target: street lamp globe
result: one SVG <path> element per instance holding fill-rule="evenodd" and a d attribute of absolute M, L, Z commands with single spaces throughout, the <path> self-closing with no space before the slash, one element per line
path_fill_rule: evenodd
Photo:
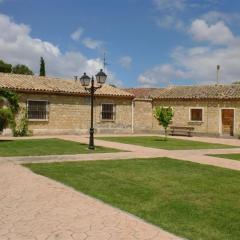
<path fill-rule="evenodd" d="M 99 71 L 96 75 L 96 79 L 97 83 L 101 85 L 105 83 L 106 81 L 107 76 L 103 71 L 101 68 L 100 73 Z"/>
<path fill-rule="evenodd" d="M 89 85 L 90 81 L 90 77 L 88 75 L 87 76 L 85 72 L 80 78 L 80 81 L 83 87 L 84 86 L 85 87 Z"/>

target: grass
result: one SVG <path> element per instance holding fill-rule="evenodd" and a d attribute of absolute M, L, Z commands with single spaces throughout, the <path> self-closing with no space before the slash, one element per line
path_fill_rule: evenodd
<path fill-rule="evenodd" d="M 10 140 L 8 141 L 0 140 L 0 156 L 4 157 L 11 156 L 31 156 L 52 155 L 76 154 L 93 153 L 115 152 L 119 150 L 107 148 L 98 147 L 94 150 L 89 150 L 87 145 L 76 142 L 57 139 L 51 138 L 53 139 L 45 139 L 23 140 Z"/>
<path fill-rule="evenodd" d="M 238 153 L 236 154 L 209 154 L 209 156 L 219 157 L 222 158 L 234 160 L 239 160 L 240 162 L 240 154 Z"/>
<path fill-rule="evenodd" d="M 24 164 L 34 172 L 48 177 L 61 182 L 74 188 L 80 191 L 133 214 L 143 219 L 177 235 L 190 239 L 199 240 L 231 240 L 238 240 L 240 235 L 240 202 L 239 198 L 240 188 L 240 173 L 236 171 L 165 158 L 158 158 L 154 159 L 140 159 L 107 161 L 70 162 L 60 163 Z"/>
<path fill-rule="evenodd" d="M 201 149 L 212 149 L 231 148 L 235 148 L 235 146 L 226 145 L 220 144 L 216 144 L 203 142 L 187 140 L 183 140 L 174 138 L 169 138 L 166 142 L 163 137 L 151 136 L 139 136 L 137 137 L 98 137 L 98 139 L 115 142 L 117 142 L 136 145 L 140 145 L 145 147 L 149 147 L 162 149 L 171 150 L 180 150 Z"/>

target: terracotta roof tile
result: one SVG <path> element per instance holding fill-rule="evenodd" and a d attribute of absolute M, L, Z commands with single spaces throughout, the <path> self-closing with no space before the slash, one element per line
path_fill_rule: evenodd
<path fill-rule="evenodd" d="M 125 88 L 124 90 L 132 94 L 137 98 L 151 99 L 159 95 L 164 89 L 165 88 Z"/>
<path fill-rule="evenodd" d="M 135 97 L 143 98 L 162 99 L 240 99 L 240 84 L 234 84 L 230 85 L 216 85 L 194 86 L 175 86 L 164 88 L 140 88 L 124 89 L 127 91 L 135 95 Z"/>
<path fill-rule="evenodd" d="M 3 88 L 16 91 L 22 92 L 26 92 L 57 93 L 71 95 L 86 95 L 86 91 L 79 81 L 71 80 L 64 80 L 59 78 L 49 77 L 41 77 L 33 75 L 8 74 L 4 73 L 0 73 L 0 88 Z M 103 87 L 96 92 L 96 95 L 103 96 L 109 96 L 130 97 L 134 97 L 134 95 L 128 92 L 118 88 L 111 86 L 107 84 L 104 84 Z"/>

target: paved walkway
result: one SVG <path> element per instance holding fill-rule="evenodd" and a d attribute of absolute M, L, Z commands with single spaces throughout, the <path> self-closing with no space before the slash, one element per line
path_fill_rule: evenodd
<path fill-rule="evenodd" d="M 165 156 L 182 160 L 186 160 L 203 164 L 208 164 L 231 169 L 240 170 L 240 161 L 229 160 L 225 159 L 206 156 L 203 154 L 226 153 L 240 153 L 240 148 L 229 149 L 199 150 L 184 150 L 172 151 L 142 147 L 138 146 L 97 140 L 96 144 L 101 146 L 121 149 L 129 152 L 86 154 L 60 156 L 56 156 L 5 158 L 0 158 L 0 240 L 91 240 L 95 239 L 102 240 L 121 240 L 142 239 L 155 240 L 175 240 L 181 239 L 139 219 L 129 214 L 114 208 L 95 199 L 87 196 L 50 179 L 35 174 L 18 164 L 25 162 L 77 161 L 90 160 L 106 160 L 119 159 L 140 158 L 161 157 Z M 240 144 L 237 140 L 227 139 L 210 139 L 214 142 L 240 146 Z M 75 136 L 61 136 L 62 139 L 71 140 L 87 143 L 88 139 L 83 137 Z M 207 140 L 204 138 L 199 139 L 193 138 L 187 140 Z"/>
<path fill-rule="evenodd" d="M 0 239 L 3 240 L 138 240 L 178 240 L 179 238 L 139 219 L 135 217 L 76 191 L 59 183 L 39 175 L 34 174 L 29 170 L 17 164 L 14 164 L 7 161 L 0 161 Z"/>

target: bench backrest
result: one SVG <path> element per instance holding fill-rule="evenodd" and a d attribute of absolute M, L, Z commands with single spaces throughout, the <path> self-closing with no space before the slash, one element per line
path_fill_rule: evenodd
<path fill-rule="evenodd" d="M 178 129 L 181 130 L 179 129 L 184 130 L 194 130 L 194 127 L 178 126 L 170 126 L 170 129 L 174 129 L 172 130 L 176 129 L 176 130 Z"/>

